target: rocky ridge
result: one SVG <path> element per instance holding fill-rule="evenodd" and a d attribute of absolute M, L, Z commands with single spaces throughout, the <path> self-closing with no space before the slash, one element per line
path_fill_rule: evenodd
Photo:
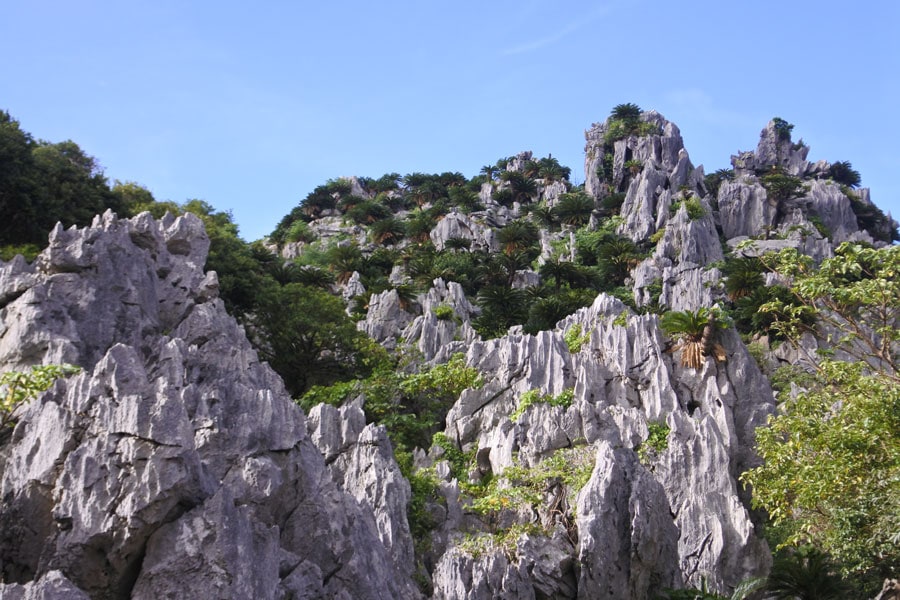
<path fill-rule="evenodd" d="M 383 431 L 376 428 L 347 429 L 367 468 L 377 464 L 381 511 L 377 515 L 334 483 L 368 485 L 353 461 L 330 467 L 313 440 L 323 438 L 323 417 L 309 422 L 287 395 L 278 376 L 259 360 L 243 332 L 216 297 L 216 274 L 202 272 L 209 243 L 200 220 L 191 215 L 154 221 L 147 213 L 126 221 L 107 213 L 89 228 L 53 231 L 49 246 L 31 266 L 18 259 L 0 267 L 4 284 L 0 357 L 5 368 L 25 366 L 38 359 L 78 364 L 84 369 L 17 411 L 18 424 L 0 453 L 0 532 L 1 597 L 16 597 L 166 598 L 200 597 L 243 598 L 411 598 L 420 596 L 409 577 L 409 530 L 386 528 L 391 519 L 402 524 L 408 487 L 386 474 L 397 469 Z"/>
<path fill-rule="evenodd" d="M 0 367 L 15 370 L 36 363 L 70 362 L 85 368 L 18 410 L 16 428 L 0 448 L 0 597 L 90 597 L 417 598 L 426 589 L 433 598 L 647 598 L 666 588 L 707 585 L 723 594 L 769 568 L 770 555 L 737 477 L 755 463 L 754 431 L 775 408 L 770 385 L 733 328 L 720 335 L 723 357 L 707 357 L 699 369 L 684 367 L 654 314 L 641 314 L 606 293 L 546 331 L 531 335 L 516 327 L 500 338 L 483 340 L 471 326 L 479 310 L 457 282 L 439 279 L 410 306 L 393 289 L 372 296 L 361 329 L 388 348 L 413 347 L 426 363 L 439 363 L 462 351 L 485 385 L 464 391 L 447 413 L 443 434 L 472 460 L 470 472 L 456 472 L 439 446 L 417 452 L 417 467 L 434 475 L 437 498 L 428 506 L 434 521 L 424 561 L 413 542 L 406 512 L 412 490 L 400 473 L 385 429 L 365 422 L 360 398 L 339 408 L 320 404 L 304 416 L 217 298 L 217 276 L 203 271 L 209 242 L 195 217 L 120 220 L 108 213 L 83 230 L 53 230 L 49 246 L 31 266 L 19 258 L 0 267 Z M 870 204 L 867 190 L 848 191 L 827 178 L 829 164 L 807 162 L 808 148 L 786 141 L 774 121 L 763 130 L 757 150 L 732 156 L 733 172 L 716 190 L 708 189 L 702 167 L 693 167 L 677 127 L 653 111 L 640 115 L 656 132 L 607 142 L 607 123 L 586 131 L 585 189 L 599 206 L 610 194 L 623 194 L 617 231 L 637 243 L 656 246 L 629 274 L 638 309 L 654 302 L 674 311 L 712 307 L 725 299 L 719 264 L 728 252 L 755 253 L 788 246 L 823 259 L 840 240 L 880 241 L 859 225 L 853 203 Z M 487 512 L 475 510 L 472 486 L 486 486 L 515 469 L 535 470 L 560 457 L 586 475 L 577 485 L 561 475 L 546 482 L 538 501 L 510 504 Z M 481 195 L 484 211 L 448 213 L 429 234 L 435 248 L 462 237 L 475 249 L 498 250 L 495 229 L 524 214 L 521 205 L 499 206 L 488 183 Z M 774 168 L 804 181 L 803 191 L 785 200 L 772 194 L 764 178 Z M 365 245 L 366 231 L 327 214 L 310 226 L 331 237 L 350 236 Z M 574 246 L 574 233 L 542 233 L 543 261 L 555 242 Z M 539 196 L 551 207 L 567 187 L 558 182 L 539 187 Z M 347 301 L 365 287 L 355 273 L 342 288 Z M 568 403 L 522 402 L 530 393 L 544 399 L 569 394 Z M 527 268 L 515 275 L 521 282 L 541 279 Z M 290 259 L 303 253 L 302 243 L 284 248 Z M 530 152 L 512 159 L 509 169 L 521 169 Z M 391 281 L 405 280 L 400 268 Z"/>

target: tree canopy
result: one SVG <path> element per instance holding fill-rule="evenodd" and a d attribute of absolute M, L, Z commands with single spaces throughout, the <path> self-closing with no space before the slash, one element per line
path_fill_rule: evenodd
<path fill-rule="evenodd" d="M 752 486 L 755 506 L 766 509 L 773 522 L 785 532 L 784 544 L 811 544 L 833 556 L 846 576 L 874 582 L 900 569 L 900 371 L 898 367 L 900 336 L 900 246 L 890 246 L 879 249 L 846 243 L 838 247 L 835 256 L 816 266 L 811 259 L 789 249 L 765 260 L 770 267 L 790 280 L 791 302 L 776 299 L 760 308 L 777 316 L 771 326 L 799 348 L 810 347 L 801 340 L 810 334 L 819 340 L 819 352 L 808 356 L 811 372 L 802 387 L 783 392 L 778 414 L 770 418 L 768 427 L 757 431 L 758 450 L 765 464 L 743 474 L 743 480 Z M 815 315 L 815 325 L 810 325 L 809 314 Z"/>

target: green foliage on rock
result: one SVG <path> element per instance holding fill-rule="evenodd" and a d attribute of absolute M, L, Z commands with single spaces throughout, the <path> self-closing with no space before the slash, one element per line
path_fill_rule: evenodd
<path fill-rule="evenodd" d="M 755 506 L 765 508 L 775 524 L 786 531 L 786 544 L 811 544 L 836 560 L 843 574 L 860 582 L 876 582 L 900 568 L 900 371 L 898 367 L 900 336 L 900 247 L 871 248 L 850 243 L 840 245 L 834 256 L 819 265 L 789 249 L 765 260 L 778 272 L 793 279 L 790 289 L 796 300 L 792 306 L 775 300 L 761 309 L 778 315 L 771 327 L 799 346 L 800 336 L 810 333 L 818 338 L 821 350 L 817 356 L 809 356 L 814 370 L 805 390 L 793 396 L 782 393 L 779 414 L 770 418 L 768 427 L 757 431 L 758 450 L 765 463 L 741 476 L 752 487 Z M 813 327 L 808 319 L 811 314 L 816 319 Z"/>
<path fill-rule="evenodd" d="M 40 393 L 48 389 L 57 379 L 81 372 L 81 368 L 70 364 L 32 366 L 29 371 L 10 371 L 0 374 L 0 429 L 12 424 L 12 414 L 16 407 L 22 403 L 34 398 Z"/>
<path fill-rule="evenodd" d="M 574 400 L 574 388 L 568 388 L 556 395 L 543 394 L 537 389 L 530 390 L 521 395 L 516 409 L 510 415 L 511 421 L 516 421 L 532 406 L 539 403 L 566 408 L 570 406 Z"/>
<path fill-rule="evenodd" d="M 670 213 L 674 214 L 684 206 L 690 220 L 697 220 L 702 218 L 706 215 L 706 211 L 698 197 L 692 195 L 687 198 L 673 203 L 670 209 Z"/>
<path fill-rule="evenodd" d="M 655 457 L 665 451 L 668 446 L 668 436 L 671 430 L 665 422 L 650 422 L 647 424 L 648 430 L 648 436 L 640 445 L 637 449 L 639 460 L 646 465 Z"/>
<path fill-rule="evenodd" d="M 770 197 L 776 201 L 785 201 L 802 196 L 805 190 L 801 179 L 778 172 L 762 175 L 761 182 Z"/>
<path fill-rule="evenodd" d="M 564 340 L 571 354 L 580 352 L 585 343 L 589 342 L 591 335 L 591 330 L 583 333 L 583 329 L 581 325 L 576 323 L 567 329 L 564 335 Z"/>
<path fill-rule="evenodd" d="M 428 448 L 432 443 L 432 436 L 442 424 L 447 411 L 465 389 L 482 387 L 483 382 L 477 370 L 466 365 L 463 353 L 455 354 L 446 362 L 411 373 L 403 371 L 387 353 L 373 342 L 367 341 L 370 346 L 365 354 L 369 360 L 360 366 L 370 370 L 368 375 L 358 379 L 334 383 L 329 386 L 311 387 L 298 402 L 307 409 L 319 402 L 324 402 L 337 406 L 361 396 L 365 399 L 364 408 L 368 421 L 385 425 L 396 450 L 410 453 L 415 447 Z"/>
<path fill-rule="evenodd" d="M 794 125 L 779 117 L 776 117 L 771 120 L 774 124 L 774 128 L 778 136 L 779 140 L 788 141 L 791 139 L 791 133 L 794 127 Z"/>

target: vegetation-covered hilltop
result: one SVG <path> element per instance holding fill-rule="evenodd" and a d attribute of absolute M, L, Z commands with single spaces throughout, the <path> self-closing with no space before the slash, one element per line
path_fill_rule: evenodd
<path fill-rule="evenodd" d="M 421 588 L 431 590 L 437 562 L 450 543 L 435 512 L 447 504 L 445 478 L 460 481 L 459 498 L 480 524 L 460 526 L 468 537 L 455 546 L 475 561 L 492 547 L 513 558 L 522 535 L 547 535 L 560 526 L 579 544 L 574 495 L 586 485 L 594 464 L 582 438 L 541 457 L 526 457 L 495 475 L 484 451 L 508 425 L 467 436 L 459 402 L 487 384 L 474 359 L 463 354 L 474 341 L 561 331 L 568 353 L 599 352 L 619 334 L 638 335 L 637 323 L 662 329 L 679 373 L 696 372 L 697 379 L 735 352 L 729 336 L 738 334 L 777 393 L 780 411 L 757 436 L 760 461 L 742 456 L 730 459 L 747 488 L 740 499 L 758 510 L 752 517 L 776 553 L 770 578 L 745 582 L 745 589 L 764 585 L 779 597 L 844 597 L 869 593 L 900 568 L 900 281 L 897 225 L 871 202 L 850 162 L 807 162 L 808 146 L 792 140 L 792 125 L 776 117 L 764 130 L 757 150 L 732 156 L 733 168 L 706 175 L 691 164 L 677 128 L 657 113 L 624 103 L 586 133 L 585 184 L 572 185 L 570 168 L 526 152 L 487 164 L 471 179 L 457 172 L 336 178 L 311 191 L 265 240 L 246 243 L 229 215 L 203 201 L 159 202 L 138 183 L 108 183 L 95 161 L 72 142 L 35 141 L 10 115 L 0 112 L 0 241 L 4 261 L 19 253 L 34 259 L 54 224 L 85 226 L 108 208 L 122 216 L 191 212 L 202 218 L 211 241 L 207 269 L 217 271 L 220 296 L 298 402 L 308 410 L 321 403 L 347 407 L 361 400 L 367 421 L 386 426 L 400 467 L 413 487 L 408 512 Z M 537 410 L 566 410 L 575 402 L 586 402 L 591 383 L 569 387 L 546 382 L 521 393 L 490 388 L 490 401 L 513 394 L 501 420 L 519 432 Z M 634 454 L 648 472 L 669 472 L 663 457 L 679 424 L 648 408 L 644 381 L 612 403 L 647 412 Z M 579 320 L 596 311 L 602 293 L 619 312 L 590 325 Z M 686 414 L 694 415 L 700 393 L 673 391 Z M 546 513 L 550 488 L 556 488 L 553 527 L 525 515 Z M 833 596 L 807 596 L 809 586 L 824 584 Z M 695 574 L 667 583 L 701 587 Z M 696 597 L 695 592 L 669 592 L 669 598 Z M 615 352 L 629 354 L 627 335 Z M 631 372 L 607 378 L 627 381 Z"/>

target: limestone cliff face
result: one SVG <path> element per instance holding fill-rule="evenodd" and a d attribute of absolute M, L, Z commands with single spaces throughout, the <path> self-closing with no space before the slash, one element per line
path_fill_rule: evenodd
<path fill-rule="evenodd" d="M 481 390 L 465 392 L 448 414 L 446 434 L 464 449 L 476 449 L 490 461 L 490 471 L 496 475 L 515 463 L 532 465 L 562 449 L 579 448 L 596 456 L 593 472 L 586 486 L 577 493 L 575 535 L 548 538 L 541 543 L 570 558 L 560 575 L 523 576 L 535 570 L 525 566 L 537 560 L 525 544 L 513 561 L 501 551 L 463 560 L 457 552 L 447 552 L 435 572 L 436 597 L 452 597 L 460 579 L 480 580 L 493 593 L 520 588 L 530 580 L 532 590 L 553 587 L 552 597 L 576 597 L 569 587 L 574 577 L 578 598 L 648 598 L 666 587 L 699 586 L 702 579 L 717 589 L 729 589 L 748 577 L 766 572 L 769 559 L 768 549 L 755 530 L 737 480 L 739 474 L 754 463 L 753 434 L 775 407 L 770 387 L 735 333 L 722 339 L 727 352 L 724 363 L 709 357 L 701 370 L 685 369 L 669 351 L 654 315 L 634 316 L 621 303 L 602 294 L 594 304 L 559 323 L 558 329 L 533 336 L 517 334 L 470 345 L 467 362 L 478 368 L 488 382 Z M 574 402 L 567 408 L 535 404 L 514 421 L 510 416 L 523 393 L 536 388 L 544 394 L 557 394 L 566 388 L 574 388 Z M 664 450 L 651 457 L 637 453 L 653 423 L 664 423 L 669 431 Z M 562 339 L 565 331 L 578 326 L 589 336 L 580 350 L 572 353 Z"/>
<path fill-rule="evenodd" d="M 17 410 L 15 430 L 0 433 L 0 598 L 421 598 L 412 577 L 430 579 L 434 598 L 647 598 L 666 588 L 707 585 L 721 594 L 768 569 L 770 554 L 755 525 L 738 475 L 755 464 L 754 433 L 776 405 L 769 383 L 733 328 L 718 334 L 723 356 L 706 358 L 699 369 L 685 367 L 654 313 L 640 315 L 605 293 L 546 332 L 527 336 L 519 325 L 498 339 L 482 340 L 471 324 L 481 311 L 457 283 L 438 279 L 412 303 L 392 289 L 373 295 L 360 329 L 389 349 L 412 347 L 425 363 L 441 363 L 460 351 L 485 380 L 483 388 L 465 390 L 449 410 L 443 430 L 448 439 L 477 458 L 471 482 L 500 476 L 511 467 L 533 469 L 554 456 L 581 463 L 588 474 L 577 488 L 558 479 L 546 483 L 538 508 L 502 510 L 486 524 L 437 447 L 416 452 L 416 465 L 434 467 L 441 501 L 429 507 L 436 527 L 417 557 L 406 513 L 412 490 L 399 471 L 385 429 L 365 422 L 361 397 L 339 408 L 322 405 L 305 414 L 289 398 L 280 379 L 257 355 L 218 297 L 217 277 L 203 270 L 210 241 L 196 217 L 152 219 L 147 213 L 126 221 L 107 213 L 85 229 L 53 230 L 48 248 L 30 265 L 20 258 L 0 265 L 0 370 L 67 361 L 84 369 Z M 618 230 L 648 251 L 629 274 L 636 307 L 657 303 L 670 310 L 694 310 L 725 301 L 719 262 L 730 252 L 747 256 L 790 246 L 821 260 L 842 240 L 874 241 L 853 211 L 870 203 L 867 190 L 848 191 L 827 178 L 828 163 L 808 163 L 806 146 L 792 144 L 772 122 L 763 130 L 757 150 L 733 156 L 734 175 L 709 194 L 700 167 L 693 167 L 676 126 L 653 111 L 640 116 L 656 133 L 606 142 L 606 123 L 587 131 L 585 188 L 599 202 L 611 193 L 623 194 Z M 495 203 L 490 182 L 481 189 L 485 211 L 447 214 L 429 234 L 438 250 L 453 238 L 469 239 L 471 250 L 497 251 L 496 230 L 526 211 Z M 309 225 L 324 239 L 351 237 L 371 250 L 364 227 L 347 225 L 331 213 Z M 561 252 L 573 259 L 576 234 L 542 232 L 542 261 Z M 803 188 L 784 200 L 765 187 L 771 169 L 803 180 Z M 514 526 L 523 532 L 503 546 L 489 545 L 473 551 L 466 538 Z M 525 393 L 571 394 L 571 404 L 519 406 Z M 541 185 L 538 196 L 551 207 L 567 187 L 559 182 Z M 366 291 L 358 272 L 342 287 L 345 300 Z M 517 271 L 514 286 L 540 282 L 538 272 Z M 409 277 L 398 264 L 389 277 L 394 284 Z M 521 169 L 531 155 L 523 152 L 506 168 Z M 305 251 L 300 242 L 286 252 L 291 258 Z"/>
<path fill-rule="evenodd" d="M 418 593 L 408 577 L 410 544 L 403 508 L 409 489 L 384 477 L 383 510 L 378 514 L 337 486 L 310 434 L 303 412 L 289 398 L 278 375 L 259 361 L 243 332 L 216 297 L 216 277 L 202 271 L 209 242 L 198 219 L 190 215 L 154 221 L 147 213 L 126 221 L 107 213 L 89 228 L 53 231 L 49 246 L 32 266 L 18 260 L 0 266 L 0 363 L 5 370 L 39 362 L 71 362 L 85 368 L 18 410 L 16 427 L 0 450 L 0 597 L 119 598 L 416 598 Z M 361 480 L 359 461 L 379 465 L 385 474 L 395 466 L 383 431 L 364 429 L 354 432 L 362 452 L 357 460 L 341 463 L 342 483 Z"/>
<path fill-rule="evenodd" d="M 716 200 L 722 232 L 726 239 L 753 237 L 768 237 L 792 240 L 789 245 L 819 259 L 829 256 L 831 251 L 815 241 L 827 238 L 832 246 L 845 241 L 860 241 L 877 245 L 885 242 L 876 240 L 871 233 L 860 228 L 850 195 L 863 207 L 872 207 L 868 188 L 850 191 L 829 178 L 829 164 L 825 161 L 811 163 L 806 160 L 810 148 L 801 143 L 792 143 L 790 135 L 780 132 L 774 119 L 761 132 L 756 152 L 741 152 L 731 157 L 734 177 L 720 186 Z M 779 172 L 802 180 L 801 188 L 791 198 L 780 198 L 765 186 L 765 175 Z M 896 221 L 888 220 L 883 226 L 889 231 L 897 226 Z M 813 223 L 817 220 L 820 228 Z"/>
<path fill-rule="evenodd" d="M 585 190 L 598 199 L 614 192 L 626 194 L 620 212 L 624 220 L 620 232 L 636 241 L 646 240 L 665 224 L 671 204 L 681 187 L 700 192 L 703 178 L 703 169 L 695 169 L 685 149 L 678 127 L 655 111 L 641 113 L 641 122 L 655 125 L 657 133 L 643 136 L 632 135 L 612 142 L 607 142 L 608 123 L 595 124 L 585 134 Z"/>

